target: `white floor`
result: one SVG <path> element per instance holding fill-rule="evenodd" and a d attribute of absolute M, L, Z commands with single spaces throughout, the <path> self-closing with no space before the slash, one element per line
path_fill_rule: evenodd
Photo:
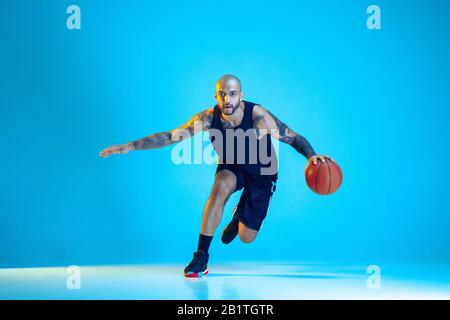
<path fill-rule="evenodd" d="M 67 284 L 70 275 L 66 267 L 4 269 L 0 269 L 0 299 L 219 299 L 353 299 L 450 299 L 450 266 L 435 265 L 427 266 L 381 266 L 381 289 L 368 289 L 367 280 L 370 275 L 366 273 L 367 266 L 354 266 L 308 263 L 269 263 L 253 262 L 251 263 L 230 263 L 218 265 L 210 265 L 210 274 L 203 278 L 195 279 L 187 279 L 182 276 L 183 265 L 142 265 L 120 266 L 80 266 L 80 289 L 68 289 Z"/>

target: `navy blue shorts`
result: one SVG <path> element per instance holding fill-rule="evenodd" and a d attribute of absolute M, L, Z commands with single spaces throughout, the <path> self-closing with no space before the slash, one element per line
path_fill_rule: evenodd
<path fill-rule="evenodd" d="M 237 165 L 233 164 L 219 164 L 216 170 L 216 174 L 223 169 L 227 169 L 234 173 L 236 177 L 236 187 L 233 193 L 239 190 L 243 189 L 239 202 L 234 212 L 234 218 L 236 218 L 247 227 L 254 230 L 259 231 L 268 211 L 270 201 L 272 196 L 276 189 L 276 185 L 277 175 L 269 176 L 261 176 L 253 177 L 248 174 Z"/>

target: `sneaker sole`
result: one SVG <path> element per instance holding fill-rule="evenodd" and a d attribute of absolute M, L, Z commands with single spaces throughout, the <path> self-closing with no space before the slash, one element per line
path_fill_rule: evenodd
<path fill-rule="evenodd" d="M 200 278 L 205 275 L 208 274 L 209 270 L 207 269 L 204 271 L 199 273 L 195 272 L 189 272 L 184 274 L 185 277 L 192 278 Z"/>

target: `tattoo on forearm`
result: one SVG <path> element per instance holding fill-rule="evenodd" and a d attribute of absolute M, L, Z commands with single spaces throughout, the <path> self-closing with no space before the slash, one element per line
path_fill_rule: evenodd
<path fill-rule="evenodd" d="M 290 144 L 291 145 L 300 153 L 304 155 L 306 158 L 310 158 L 312 156 L 316 154 L 314 150 L 310 144 L 305 138 L 300 135 L 296 134 Z"/>
<path fill-rule="evenodd" d="M 194 122 L 201 121 L 202 123 L 202 130 L 209 128 L 211 124 L 213 116 L 211 112 L 206 111 L 202 111 L 191 118 L 188 122 L 176 129 L 166 132 L 157 133 L 141 139 L 131 142 L 135 150 L 141 150 L 158 148 L 167 146 L 171 144 L 185 140 L 196 134 L 195 129 L 197 129 Z M 190 134 L 178 134 L 180 129 L 186 130 Z"/>
<path fill-rule="evenodd" d="M 166 146 L 172 143 L 171 139 L 172 135 L 171 132 L 163 132 L 161 133 L 156 133 L 142 139 L 137 140 L 132 142 L 133 145 L 136 150 L 152 149 Z"/>

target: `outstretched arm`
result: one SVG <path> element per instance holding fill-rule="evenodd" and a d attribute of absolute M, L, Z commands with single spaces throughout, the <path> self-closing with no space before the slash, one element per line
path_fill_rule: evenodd
<path fill-rule="evenodd" d="M 308 141 L 302 136 L 298 134 L 287 126 L 287 125 L 276 117 L 266 109 L 259 105 L 255 105 L 253 112 L 253 118 L 254 124 L 259 136 L 261 136 L 268 132 L 271 136 L 278 140 L 290 145 L 303 155 L 308 159 L 316 155 L 315 151 Z"/>
<path fill-rule="evenodd" d="M 186 123 L 172 130 L 153 134 L 138 140 L 133 141 L 126 144 L 116 145 L 107 148 L 101 151 L 99 155 L 106 158 L 112 154 L 125 154 L 132 150 L 142 150 L 159 148 L 179 142 L 188 138 L 210 127 L 212 119 L 212 107 L 196 114 Z"/>
<path fill-rule="evenodd" d="M 212 117 L 212 113 L 210 109 L 207 109 L 203 111 L 198 113 L 192 117 L 189 121 L 182 125 L 170 131 L 153 134 L 138 140 L 128 143 L 133 146 L 133 150 L 141 150 L 158 148 L 170 145 L 174 143 L 179 142 L 196 134 L 207 128 L 210 124 Z"/>

